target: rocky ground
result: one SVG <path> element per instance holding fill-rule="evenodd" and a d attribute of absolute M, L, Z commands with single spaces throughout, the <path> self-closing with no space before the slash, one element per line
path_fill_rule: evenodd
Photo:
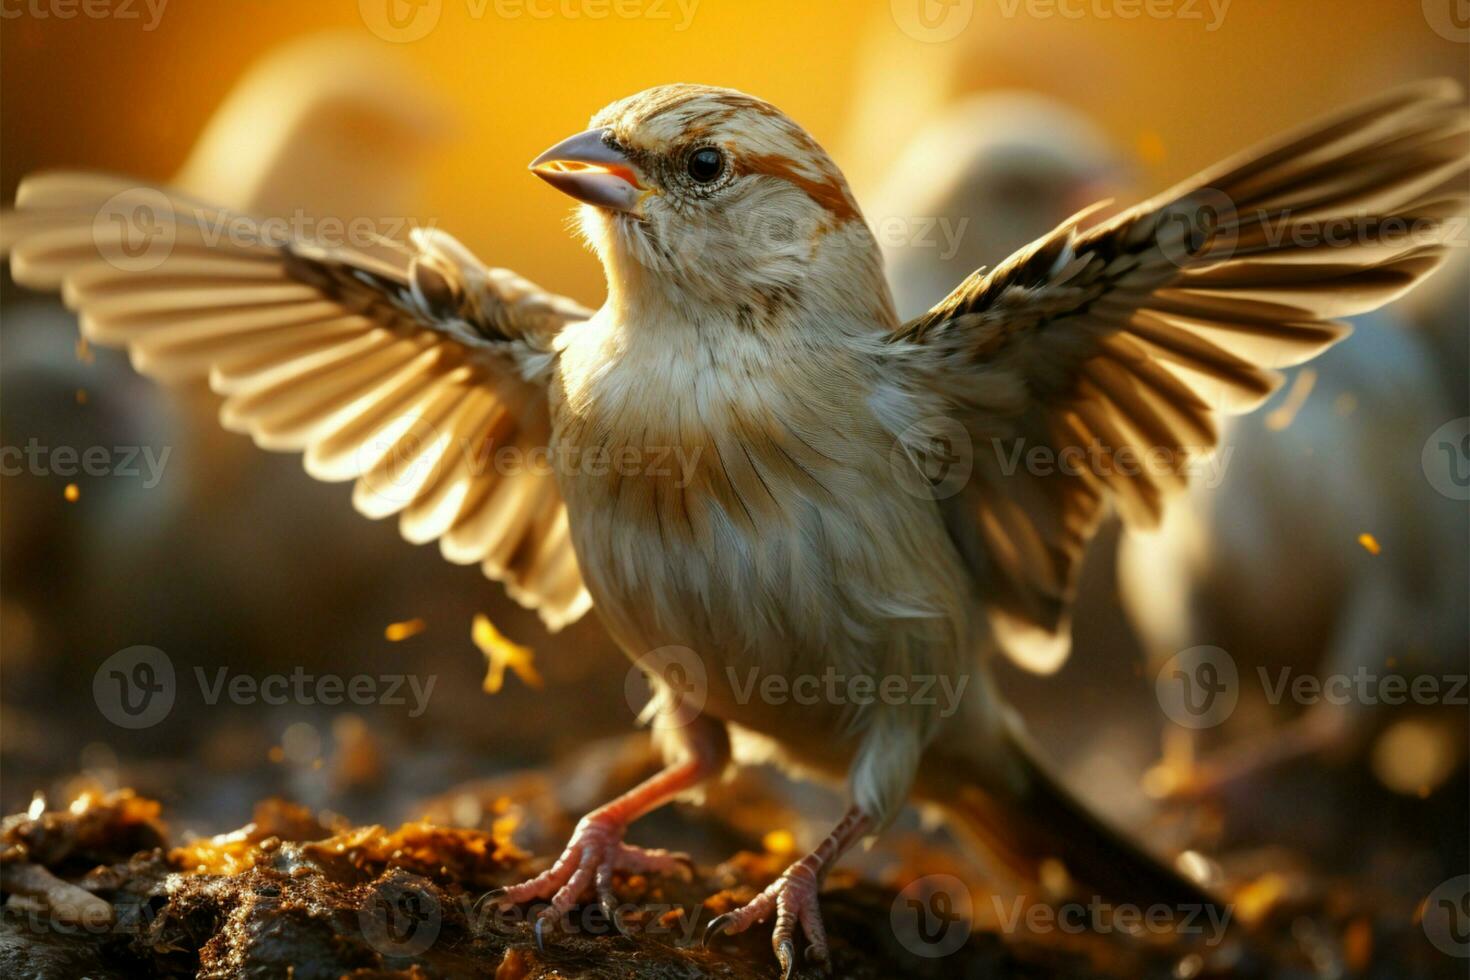
<path fill-rule="evenodd" d="M 426 820 L 397 827 L 362 826 L 274 799 L 257 805 L 252 820 L 234 833 L 183 841 L 172 838 L 159 804 L 128 791 L 84 795 L 54 810 L 38 799 L 28 812 L 7 817 L 0 829 L 0 886 L 5 898 L 0 944 L 0 975 L 10 977 L 389 978 L 656 978 L 754 980 L 778 976 L 765 932 L 720 939 L 708 950 L 698 942 L 705 922 L 770 882 L 790 858 L 789 834 L 767 834 L 763 844 L 698 871 L 694 880 L 621 878 L 621 935 L 594 906 L 582 909 L 540 950 L 527 923 L 536 909 L 500 909 L 480 899 L 488 890 L 522 879 L 548 863 L 540 848 L 565 830 L 569 817 L 543 798 L 536 814 L 517 803 L 516 793 L 534 794 L 538 786 L 509 787 L 503 783 L 465 787 L 425 806 Z M 831 879 L 823 904 L 832 941 L 833 975 L 843 978 L 1015 978 L 1380 977 L 1398 979 L 1464 976 L 1464 961 L 1437 952 L 1412 914 L 1393 914 L 1366 889 L 1340 887 L 1293 865 L 1288 856 L 1255 852 L 1226 863 L 1224 891 L 1250 936 L 1193 952 L 1187 947 L 1110 934 L 1029 927 L 955 924 L 932 895 L 840 872 Z M 690 809 L 681 820 L 719 824 L 708 835 L 736 842 L 747 839 L 740 826 Z M 910 878 L 939 865 L 943 855 L 909 851 Z M 476 828 L 444 826 L 454 817 Z"/>

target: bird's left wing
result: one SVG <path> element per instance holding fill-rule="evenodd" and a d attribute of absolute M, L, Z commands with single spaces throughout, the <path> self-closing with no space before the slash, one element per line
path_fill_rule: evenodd
<path fill-rule="evenodd" d="M 1193 463 L 1217 444 L 1214 414 L 1247 412 L 1269 397 L 1281 379 L 1271 368 L 1301 363 L 1345 336 L 1349 329 L 1331 318 L 1365 313 L 1402 294 L 1442 262 L 1450 245 L 1465 243 L 1467 116 L 1453 83 L 1425 83 L 1400 90 L 1218 166 L 1168 193 L 1082 232 L 1080 214 L 988 273 L 976 272 L 929 312 L 903 326 L 892 340 L 908 384 L 940 399 L 941 413 L 963 425 L 974 449 L 970 479 L 941 502 L 954 539 L 969 565 L 1003 648 L 1024 667 L 1045 672 L 1060 666 L 1069 645 L 1068 619 L 1081 559 L 1109 501 L 1132 524 L 1154 524 L 1167 492 L 1184 484 Z M 906 428 L 909 453 L 919 459 L 932 452 L 933 425 Z"/>
<path fill-rule="evenodd" d="M 557 333 L 590 312 L 505 270 L 488 268 L 447 233 L 418 229 L 407 246 L 356 232 L 329 243 L 305 239 L 285 222 L 254 219 L 207 206 L 165 189 L 95 174 L 53 172 L 24 180 L 12 210 L 0 215 L 0 254 L 7 255 L 18 284 L 59 291 L 80 317 L 83 337 L 97 344 L 126 347 L 137 370 L 166 382 L 205 378 L 224 399 L 219 418 L 228 429 L 249 434 L 264 449 L 303 452 L 307 472 L 326 481 L 356 480 L 353 504 L 371 519 L 397 514 L 402 536 L 417 544 L 437 539 L 446 559 L 477 564 L 554 629 L 576 619 L 590 606 L 569 537 L 565 510 L 546 451 L 550 428 L 545 383 Z"/>

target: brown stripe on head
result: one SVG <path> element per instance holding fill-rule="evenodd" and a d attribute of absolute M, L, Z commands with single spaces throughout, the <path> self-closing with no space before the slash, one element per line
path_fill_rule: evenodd
<path fill-rule="evenodd" d="M 592 125 L 608 127 L 625 150 L 646 161 L 655 178 L 684 164 L 689 152 L 706 144 L 720 148 L 728 155 L 730 174 L 763 176 L 778 179 L 801 192 L 825 212 L 816 235 L 851 224 L 862 225 L 862 216 L 839 170 L 824 151 L 803 128 L 770 103 L 734 90 L 700 85 L 676 84 L 655 87 L 610 105 L 594 117 Z"/>
<path fill-rule="evenodd" d="M 860 214 L 841 177 L 834 172 L 814 177 L 797 161 L 783 154 L 769 153 L 754 155 L 742 155 L 735 161 L 742 172 L 778 177 L 795 185 L 829 213 L 837 224 L 861 220 Z"/>

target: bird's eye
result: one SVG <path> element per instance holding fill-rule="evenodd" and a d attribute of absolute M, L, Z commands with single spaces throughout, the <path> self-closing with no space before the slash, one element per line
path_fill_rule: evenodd
<path fill-rule="evenodd" d="M 705 147 L 694 151 L 688 158 L 686 166 L 689 174 L 694 180 L 700 183 L 708 183 L 718 178 L 724 170 L 724 156 L 718 149 L 711 147 Z"/>

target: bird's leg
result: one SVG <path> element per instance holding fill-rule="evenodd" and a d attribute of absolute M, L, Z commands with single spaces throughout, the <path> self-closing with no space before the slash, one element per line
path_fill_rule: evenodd
<path fill-rule="evenodd" d="M 692 875 L 692 861 L 683 854 L 625 844 L 623 838 L 628 824 L 720 773 L 729 759 L 728 736 L 722 724 L 700 717 L 679 732 L 675 742 L 683 757 L 627 792 L 580 819 L 567 846 L 551 868 L 526 882 L 493 892 L 487 897 L 493 902 L 515 904 L 549 898 L 550 904 L 538 914 L 534 925 L 537 944 L 541 946 L 545 929 L 554 925 L 587 894 L 594 892 L 608 921 L 618 928 L 612 876 L 617 872 Z"/>
<path fill-rule="evenodd" d="M 781 876 L 748 904 L 714 919 L 707 928 L 704 938 L 706 944 L 722 933 L 737 934 L 776 915 L 772 944 L 782 968 L 784 979 L 794 973 L 796 931 L 799 926 L 807 941 L 806 959 L 817 964 L 828 962 L 829 953 L 818 901 L 818 893 L 827 873 L 840 856 L 873 827 L 873 821 L 855 804 L 817 848 L 785 870 Z"/>
<path fill-rule="evenodd" d="M 1186 778 L 1172 787 L 1171 798 L 1196 799 L 1217 795 L 1248 780 L 1282 771 L 1291 765 L 1351 742 L 1360 719 L 1339 705 L 1321 702 L 1300 717 L 1243 739 L 1205 756 L 1188 769 Z"/>

